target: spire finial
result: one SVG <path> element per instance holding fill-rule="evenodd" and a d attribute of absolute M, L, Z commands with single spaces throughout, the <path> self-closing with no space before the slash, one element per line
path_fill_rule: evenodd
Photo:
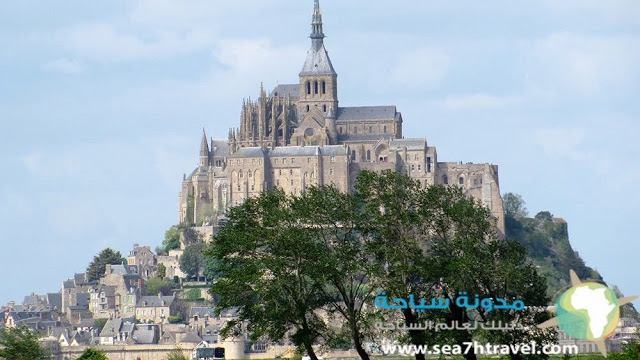
<path fill-rule="evenodd" d="M 320 7 L 319 0 L 315 0 L 314 8 L 312 18 L 312 29 L 311 38 L 314 44 L 318 43 L 321 44 L 324 37 L 323 28 L 322 15 Z"/>

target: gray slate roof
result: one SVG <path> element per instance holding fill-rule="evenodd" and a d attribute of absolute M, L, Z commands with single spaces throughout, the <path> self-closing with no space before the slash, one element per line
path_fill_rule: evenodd
<path fill-rule="evenodd" d="M 337 121 L 346 121 L 381 120 L 395 120 L 398 114 L 395 106 L 365 106 L 363 107 L 339 107 L 337 114 Z"/>
<path fill-rule="evenodd" d="M 211 142 L 211 150 L 212 156 L 225 157 L 227 156 L 228 152 L 228 141 L 226 140 L 216 139 L 212 139 Z"/>
<path fill-rule="evenodd" d="M 317 49 L 313 47 L 308 51 L 307 56 L 300 75 L 311 75 L 324 74 L 337 75 L 333 67 L 328 55 L 327 49 L 323 45 Z"/>
<path fill-rule="evenodd" d="M 286 97 L 287 95 L 291 97 L 299 97 L 299 92 L 300 88 L 298 84 L 283 84 L 275 87 L 269 96 L 273 97 L 275 96 Z"/>
<path fill-rule="evenodd" d="M 258 147 L 244 147 L 239 149 L 235 153 L 231 155 L 232 158 L 237 157 L 254 157 L 252 158 L 264 157 L 264 152 L 262 148 Z"/>
<path fill-rule="evenodd" d="M 48 294 L 47 295 L 47 303 L 52 307 L 54 307 L 58 309 L 62 309 L 62 295 L 59 293 L 50 293 Z"/>
<path fill-rule="evenodd" d="M 287 146 L 285 147 L 276 147 L 270 150 L 268 155 L 271 157 L 278 157 L 283 156 L 281 157 L 292 156 L 312 156 L 317 155 L 318 150 L 318 146 Z"/>
<path fill-rule="evenodd" d="M 171 305 L 175 299 L 174 295 L 170 296 L 143 296 L 137 303 L 136 307 L 152 307 L 171 306 Z"/>
<path fill-rule="evenodd" d="M 211 307 L 192 307 L 190 313 L 189 317 L 193 317 L 196 315 L 200 317 L 201 318 L 205 317 L 207 314 L 211 317 L 215 317 L 214 313 L 215 309 Z"/>
<path fill-rule="evenodd" d="M 422 150 L 426 149 L 426 140 L 417 138 L 412 138 L 408 139 L 395 139 L 391 141 L 390 146 L 391 149 L 400 149 L 405 147 L 409 150 Z"/>

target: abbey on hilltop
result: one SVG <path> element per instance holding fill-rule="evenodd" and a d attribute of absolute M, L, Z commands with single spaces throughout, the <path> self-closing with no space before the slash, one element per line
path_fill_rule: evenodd
<path fill-rule="evenodd" d="M 353 186 L 358 172 L 365 169 L 375 171 L 403 171 L 426 186 L 436 184 L 448 184 L 461 187 L 468 194 L 482 201 L 498 220 L 498 229 L 504 231 L 503 207 L 499 189 L 498 165 L 452 162 L 438 162 L 436 148 L 428 145 L 424 138 L 404 138 L 402 129 L 403 119 L 395 106 L 339 107 L 337 75 L 324 44 L 323 26 L 319 0 L 315 0 L 312 21 L 311 44 L 297 84 L 278 85 L 268 94 L 261 85 L 258 100 L 243 100 L 239 128 L 230 130 L 227 140 L 208 140 L 203 129 L 198 167 L 188 176 L 184 176 L 179 197 L 179 223 L 202 224 L 214 224 L 227 208 L 241 203 L 249 197 L 258 195 L 262 191 L 278 187 L 289 193 L 298 194 L 311 185 L 331 184 L 344 191 L 349 191 Z"/>

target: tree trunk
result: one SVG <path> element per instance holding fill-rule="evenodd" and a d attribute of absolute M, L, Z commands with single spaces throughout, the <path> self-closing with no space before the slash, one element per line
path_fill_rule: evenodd
<path fill-rule="evenodd" d="M 423 341 L 423 331 L 413 329 L 415 330 L 409 330 L 409 335 L 411 339 L 411 343 L 415 345 L 425 345 L 420 343 Z M 408 326 L 416 322 L 416 318 L 411 309 L 403 309 L 402 311 L 405 318 L 405 324 Z M 416 360 L 425 360 L 425 354 L 416 352 L 415 357 Z"/>
<path fill-rule="evenodd" d="M 369 354 L 366 352 L 362 345 L 362 338 L 359 330 L 356 324 L 352 324 L 352 339 L 353 339 L 356 350 L 361 359 L 362 360 L 370 360 Z"/>

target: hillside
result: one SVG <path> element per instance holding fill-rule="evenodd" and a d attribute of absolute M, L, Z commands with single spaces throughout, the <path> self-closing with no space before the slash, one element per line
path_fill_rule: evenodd
<path fill-rule="evenodd" d="M 597 271 L 586 265 L 584 261 L 572 247 L 569 240 L 568 225 L 564 219 L 554 217 L 548 212 L 540 212 L 533 218 L 509 215 L 505 215 L 505 228 L 507 238 L 518 242 L 525 247 L 530 258 L 537 267 L 540 274 L 546 277 L 548 286 L 547 293 L 553 300 L 560 291 L 570 286 L 569 272 L 572 268 L 581 279 L 599 282 L 605 282 L 604 278 Z M 621 316 L 632 317 L 640 320 L 640 316 L 632 304 L 623 306 Z M 619 291 L 614 287 L 614 291 Z"/>

